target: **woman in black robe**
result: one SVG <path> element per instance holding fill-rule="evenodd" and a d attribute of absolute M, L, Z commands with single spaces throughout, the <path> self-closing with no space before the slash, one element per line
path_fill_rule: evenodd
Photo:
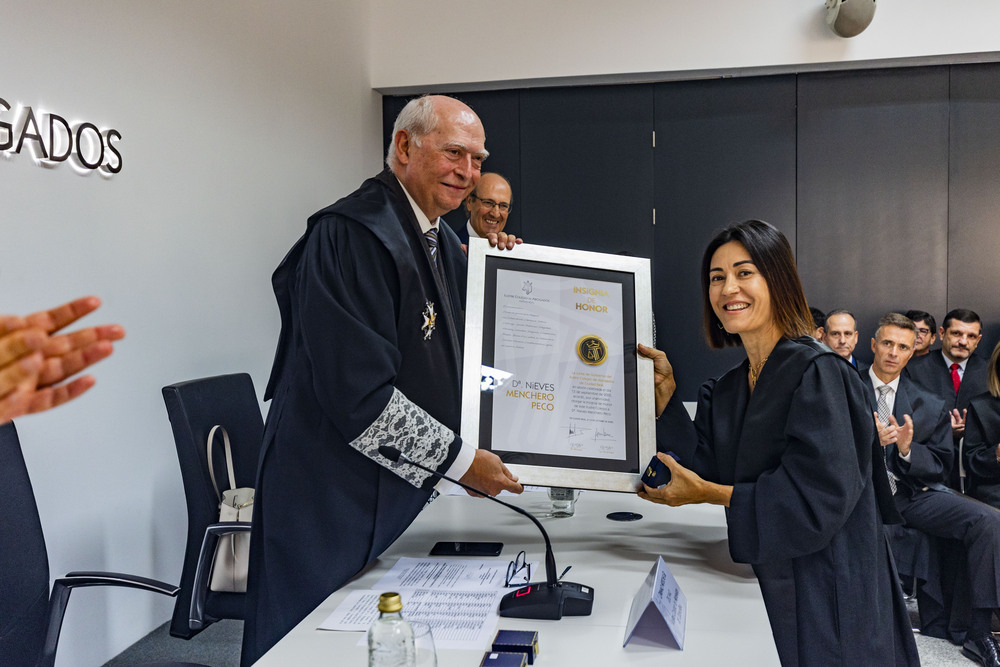
<path fill-rule="evenodd" d="M 973 398 L 970 402 L 966 416 L 965 444 L 963 453 L 968 480 L 970 495 L 995 507 L 1000 508 L 1000 419 L 1000 342 L 992 352 L 987 374 L 987 391 Z"/>
<path fill-rule="evenodd" d="M 679 453 L 680 463 L 661 453 L 657 456 L 670 468 L 671 482 L 659 488 L 644 487 L 639 497 L 661 504 L 711 503 L 726 506 L 730 552 L 734 560 L 751 564 L 757 575 L 782 665 L 919 665 L 913 635 L 883 529 L 881 508 L 892 513 L 885 469 L 863 380 L 851 364 L 810 337 L 813 325 L 787 240 L 777 229 L 761 221 L 748 221 L 723 230 L 709 245 L 703 257 L 702 278 L 706 333 L 711 347 L 742 346 L 748 355 L 743 363 L 701 388 L 694 424 L 684 414 L 669 363 L 663 353 L 640 345 L 640 353 L 654 360 L 659 449 Z"/>

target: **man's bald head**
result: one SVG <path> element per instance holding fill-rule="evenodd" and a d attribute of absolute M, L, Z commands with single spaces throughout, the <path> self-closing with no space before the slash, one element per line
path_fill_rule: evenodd
<path fill-rule="evenodd" d="M 485 132 L 480 120 L 473 110 L 459 100 L 445 96 L 427 96 L 410 101 L 400 113 L 394 125 L 392 145 L 387 156 L 387 163 L 410 195 L 428 218 L 432 220 L 458 207 L 479 181 L 482 163 L 489 154 L 485 149 Z"/>

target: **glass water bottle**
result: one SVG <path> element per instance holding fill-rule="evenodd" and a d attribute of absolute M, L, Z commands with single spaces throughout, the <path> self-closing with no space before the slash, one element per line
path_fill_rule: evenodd
<path fill-rule="evenodd" d="M 413 667 L 415 663 L 415 650 L 414 633 L 409 623 L 401 615 L 402 605 L 400 595 L 395 592 L 381 593 L 378 605 L 380 615 L 369 628 L 367 637 L 368 641 L 369 667 Z"/>

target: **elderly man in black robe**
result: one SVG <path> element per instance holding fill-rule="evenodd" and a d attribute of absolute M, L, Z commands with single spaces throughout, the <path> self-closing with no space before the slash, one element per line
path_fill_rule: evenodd
<path fill-rule="evenodd" d="M 497 456 L 459 438 L 466 259 L 455 234 L 438 218 L 459 206 L 478 181 L 486 153 L 484 128 L 473 110 L 455 99 L 437 96 L 412 100 L 397 117 L 387 158 L 388 168 L 348 196 L 309 218 L 306 232 L 275 271 L 273 283 L 283 321 L 266 399 L 272 400 L 266 424 L 256 488 L 242 664 L 252 664 L 317 605 L 373 561 L 406 529 L 428 500 L 438 480 L 411 465 L 390 463 L 376 452 L 380 445 L 392 445 L 410 458 L 492 495 L 523 489 Z M 517 240 L 501 234 L 495 242 L 511 249 Z"/>

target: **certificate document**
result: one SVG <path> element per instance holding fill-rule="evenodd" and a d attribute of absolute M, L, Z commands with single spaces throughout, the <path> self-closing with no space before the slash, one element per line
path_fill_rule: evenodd
<path fill-rule="evenodd" d="M 498 251 L 474 240 L 470 245 L 463 386 L 462 438 L 497 454 L 525 484 L 586 489 L 635 491 L 641 472 L 655 451 L 652 362 L 637 355 L 637 342 L 652 344 L 652 317 L 648 259 L 523 244 L 512 251 Z"/>
<path fill-rule="evenodd" d="M 496 333 L 494 343 L 494 366 L 513 375 L 493 396 L 492 443 L 493 450 L 620 460 L 626 460 L 622 287 L 621 283 L 499 269 L 496 276 Z"/>

